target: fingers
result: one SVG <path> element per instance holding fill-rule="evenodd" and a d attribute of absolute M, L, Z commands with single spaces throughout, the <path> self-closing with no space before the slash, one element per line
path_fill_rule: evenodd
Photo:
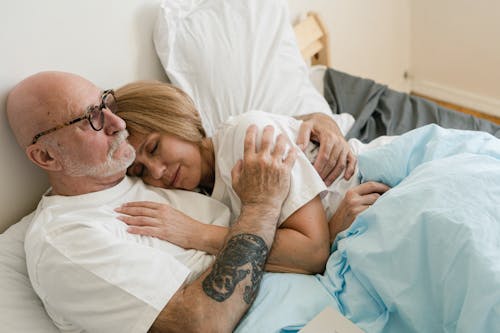
<path fill-rule="evenodd" d="M 138 226 L 142 227 L 147 226 L 158 226 L 160 223 L 154 218 L 149 217 L 145 216 L 141 216 L 137 217 L 138 216 L 127 216 L 121 215 L 116 218 L 120 220 L 128 225 L 134 226 Z"/>
<path fill-rule="evenodd" d="M 360 205 L 351 209 L 350 213 L 350 217 L 352 218 L 351 224 L 356 217 L 370 207 L 372 205 Z"/>
<path fill-rule="evenodd" d="M 331 171 L 327 176 L 325 179 L 325 182 L 327 186 L 331 185 L 341 174 L 345 169 L 347 157 L 347 151 L 342 149 L 339 145 L 340 156 L 336 157 L 332 157 L 331 156 L 330 161 L 336 161 L 335 165 Z"/>
<path fill-rule="evenodd" d="M 273 126 L 265 126 L 262 132 L 260 144 L 256 142 L 255 127 L 247 129 L 245 141 L 245 150 L 243 160 L 236 163 L 231 172 L 232 182 L 232 186 L 242 203 L 242 205 L 264 205 L 272 209 L 277 209 L 281 206 L 288 193 L 290 184 L 290 171 L 297 157 L 296 149 L 289 148 L 290 142 L 286 135 L 277 135 L 275 140 L 275 130 Z"/>
<path fill-rule="evenodd" d="M 349 180 L 354 174 L 356 167 L 357 163 L 357 159 L 355 155 L 350 151 L 347 153 L 346 160 L 347 163 L 344 175 L 344 179 L 347 180 Z"/>
<path fill-rule="evenodd" d="M 265 126 L 262 133 L 260 152 L 262 154 L 266 154 L 271 152 L 273 146 L 274 138 L 274 128 L 271 126 Z"/>
<path fill-rule="evenodd" d="M 146 201 L 136 201 L 132 202 L 123 203 L 121 207 L 143 207 L 153 209 L 157 209 L 162 204 L 156 203 L 158 202 Z"/>
<path fill-rule="evenodd" d="M 234 189 L 235 185 L 239 183 L 242 171 L 243 166 L 243 162 L 240 158 L 240 161 L 239 159 L 233 168 L 232 169 L 231 171 L 232 185 Z"/>
<path fill-rule="evenodd" d="M 371 194 L 366 194 L 359 197 L 359 204 L 368 207 L 372 205 L 380 198 L 381 194 L 377 193 L 369 193 Z"/>
<path fill-rule="evenodd" d="M 334 166 L 337 160 L 330 161 L 330 156 L 334 148 L 334 144 L 332 140 L 328 140 L 325 138 L 320 138 L 320 144 L 318 154 L 315 161 L 313 165 L 322 179 L 326 178 L 331 170 Z"/>
<path fill-rule="evenodd" d="M 267 154 L 271 154 L 275 156 L 283 156 L 290 145 L 287 136 L 283 134 L 279 134 L 275 141 L 274 134 L 275 130 L 272 125 L 268 125 L 263 128 L 262 133 L 261 139 L 260 143 L 260 149 L 256 148 L 259 146 L 257 143 L 258 131 L 257 125 L 250 125 L 247 129 L 244 142 L 244 155 L 249 158 L 253 153 Z"/>
<path fill-rule="evenodd" d="M 320 176 L 329 187 L 345 170 L 347 165 L 347 159 L 350 149 L 346 143 L 333 136 L 324 135 L 319 138 L 320 142 L 319 151 L 314 166 Z M 349 175 L 349 179 L 354 172 L 354 168 Z"/>
<path fill-rule="evenodd" d="M 247 129 L 244 141 L 244 154 L 245 158 L 248 154 L 256 153 L 256 143 L 257 131 L 257 126 L 253 125 L 252 125 L 247 128 Z"/>
<path fill-rule="evenodd" d="M 389 190 L 391 188 L 386 185 L 385 184 L 373 181 L 369 181 L 369 182 L 364 183 L 357 186 L 351 190 L 360 195 L 366 195 L 372 193 L 377 193 L 382 194 Z"/>
<path fill-rule="evenodd" d="M 304 150 L 309 142 L 311 137 L 312 129 L 312 125 L 308 122 L 305 121 L 301 124 L 297 138 L 296 143 L 300 148 L 302 150 Z"/>
<path fill-rule="evenodd" d="M 127 204 L 115 209 L 116 212 L 132 216 L 145 216 L 154 217 L 158 216 L 158 210 L 154 207 L 152 207 L 152 208 L 139 205 L 131 205 Z"/>
<path fill-rule="evenodd" d="M 282 162 L 287 166 L 287 170 L 290 170 L 293 166 L 297 158 L 298 154 L 297 148 L 296 150 L 295 147 L 291 147 L 288 152 L 288 154 L 284 161 Z"/>
<path fill-rule="evenodd" d="M 272 154 L 274 158 L 281 158 L 285 155 L 286 151 L 289 146 L 287 137 L 283 134 L 279 134 L 276 140 L 276 142 Z"/>
<path fill-rule="evenodd" d="M 132 226 L 127 229 L 128 232 L 132 234 L 154 237 L 162 239 L 161 238 L 161 230 L 155 227 L 150 226 L 136 227 Z"/>

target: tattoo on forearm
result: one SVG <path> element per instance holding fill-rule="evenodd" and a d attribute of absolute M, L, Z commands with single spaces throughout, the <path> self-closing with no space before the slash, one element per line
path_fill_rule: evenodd
<path fill-rule="evenodd" d="M 210 297 L 218 302 L 222 302 L 229 298 L 233 293 L 237 285 L 250 274 L 250 283 L 245 288 L 243 299 L 247 304 L 251 304 L 256 296 L 259 284 L 263 274 L 263 270 L 267 257 L 269 251 L 267 246 L 261 237 L 251 234 L 240 234 L 231 238 L 214 264 L 212 270 L 203 282 L 203 291 Z"/>

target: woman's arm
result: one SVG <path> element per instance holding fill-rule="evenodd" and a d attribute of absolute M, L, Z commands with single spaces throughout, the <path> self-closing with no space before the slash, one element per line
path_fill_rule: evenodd
<path fill-rule="evenodd" d="M 148 201 L 128 202 L 115 210 L 119 213 L 124 214 L 117 217 L 120 220 L 129 225 L 128 232 L 135 234 L 154 237 L 170 242 L 186 249 L 193 249 L 200 250 L 215 255 L 221 250 L 230 228 L 216 225 L 205 224 L 166 204 Z"/>
<path fill-rule="evenodd" d="M 302 193 L 304 189 L 297 181 L 302 181 L 300 175 L 291 186 L 290 192 L 285 204 L 288 216 L 278 229 L 275 244 L 271 250 L 270 255 L 266 269 L 283 272 L 317 273 L 323 271 L 329 252 L 329 244 L 328 227 L 322 203 L 317 195 L 324 187 L 322 183 L 317 177 L 309 178 L 307 185 L 309 189 L 306 194 Z M 134 216 L 120 218 L 126 223 L 140 227 L 140 229 L 132 228 L 131 232 L 158 237 L 176 244 L 185 248 L 193 248 L 215 254 L 220 250 L 227 233 L 227 229 L 211 225 L 205 225 L 192 219 L 181 213 L 163 205 L 152 211 L 147 211 L 148 207 L 136 207 L 124 206 L 118 212 Z M 265 126 L 262 131 L 262 146 L 273 147 L 274 130 L 273 126 Z M 280 147 L 287 146 L 288 138 L 282 133 L 277 136 L 275 146 Z M 297 163 L 303 165 L 302 172 L 307 169 L 314 173 L 309 162 L 303 157 L 302 161 Z M 249 127 L 246 123 L 242 122 L 235 129 Z"/>
<path fill-rule="evenodd" d="M 328 227 L 323 207 L 319 197 L 316 197 L 291 215 L 280 227 L 277 231 L 276 236 L 266 267 L 266 271 L 281 272 L 290 272 L 311 274 L 323 271 L 329 252 L 329 246 Z M 115 211 L 125 215 L 117 217 L 130 226 L 128 230 L 130 233 L 156 237 L 170 242 L 184 248 L 191 248 L 203 251 L 215 255 L 221 250 L 230 228 L 214 225 L 204 224 L 165 204 L 144 201 L 126 203 Z"/>

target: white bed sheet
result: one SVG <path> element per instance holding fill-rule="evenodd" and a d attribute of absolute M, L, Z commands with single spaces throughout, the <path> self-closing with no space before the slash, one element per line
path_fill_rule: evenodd
<path fill-rule="evenodd" d="M 24 240 L 26 231 L 31 221 L 32 213 L 17 223 L 12 226 L 0 235 L 0 331 L 5 332 L 14 332 L 19 333 L 26 332 L 49 333 L 55 333 L 59 332 L 45 311 L 41 302 L 32 287 L 27 273 L 26 262 L 24 247 Z"/>

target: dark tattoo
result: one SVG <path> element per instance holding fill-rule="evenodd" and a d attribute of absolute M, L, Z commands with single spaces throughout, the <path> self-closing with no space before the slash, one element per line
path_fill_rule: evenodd
<path fill-rule="evenodd" d="M 251 304 L 256 296 L 258 287 L 263 274 L 263 270 L 267 257 L 269 251 L 264 241 L 261 237 L 251 234 L 240 234 L 231 238 L 222 252 L 218 257 L 211 271 L 203 281 L 203 289 L 206 294 L 213 299 L 219 302 L 223 302 L 231 296 L 239 282 L 243 281 L 250 273 L 250 284 L 246 286 L 243 298 L 247 304 Z"/>

